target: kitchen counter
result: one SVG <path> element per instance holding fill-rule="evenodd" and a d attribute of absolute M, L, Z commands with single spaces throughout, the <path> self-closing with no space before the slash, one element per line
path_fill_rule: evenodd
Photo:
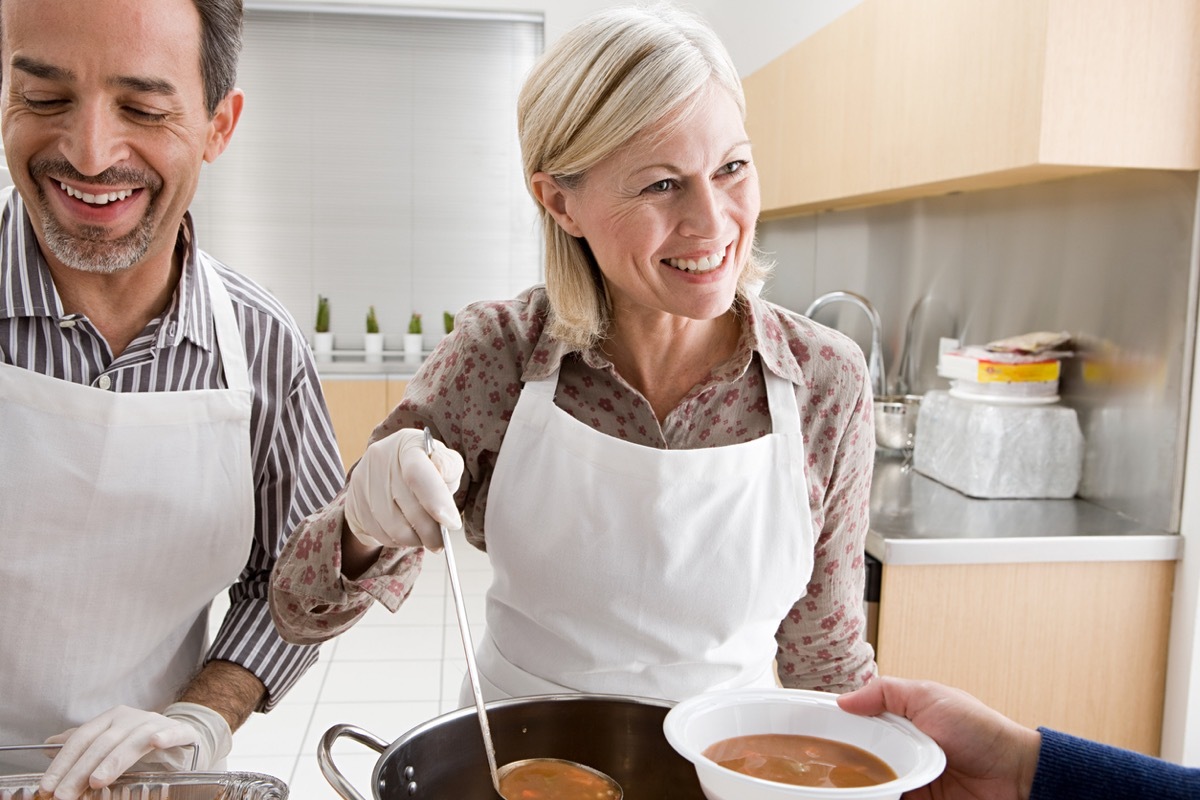
<path fill-rule="evenodd" d="M 875 465 L 866 552 L 885 564 L 906 565 L 1030 563 L 1105 561 L 1175 561 L 1182 556 L 1183 541 L 1177 534 L 1150 528 L 1128 517 L 1079 498 L 1063 500 L 973 499 L 912 469 L 900 460 L 880 458 Z"/>
<path fill-rule="evenodd" d="M 365 354 L 360 351 L 346 351 L 340 352 L 335 350 L 332 358 L 317 358 L 316 363 L 318 373 L 322 379 L 345 379 L 396 378 L 407 379 L 413 377 L 428 353 L 416 358 L 406 356 L 401 352 L 385 352 L 379 361 L 367 362 Z"/>

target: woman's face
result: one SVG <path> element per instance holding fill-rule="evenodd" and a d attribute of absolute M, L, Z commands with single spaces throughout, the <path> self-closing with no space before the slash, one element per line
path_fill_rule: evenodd
<path fill-rule="evenodd" d="M 760 203 L 759 183 L 751 159 L 751 148 L 736 101 L 723 89 L 711 83 L 692 109 L 663 120 L 671 126 L 665 136 L 663 122 L 647 130 L 588 171 L 578 187 L 562 190 L 561 214 L 554 214 L 566 231 L 587 241 L 605 278 L 615 312 L 664 313 L 699 320 L 718 318 L 731 308 L 741 270 L 750 255 Z"/>

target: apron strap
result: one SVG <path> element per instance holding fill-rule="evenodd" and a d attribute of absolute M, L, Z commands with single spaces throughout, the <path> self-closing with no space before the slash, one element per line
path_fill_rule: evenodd
<path fill-rule="evenodd" d="M 770 371 L 766 366 L 761 365 L 772 423 L 772 434 L 801 434 L 799 410 L 796 399 L 795 387 L 792 382 Z"/>
<path fill-rule="evenodd" d="M 223 282 L 217 274 L 216 269 L 205 263 L 203 257 L 197 256 L 197 268 L 205 277 L 210 295 L 215 332 L 227 387 L 239 391 L 249 391 L 250 387 L 247 361 L 244 344 L 238 327 L 231 300 Z"/>

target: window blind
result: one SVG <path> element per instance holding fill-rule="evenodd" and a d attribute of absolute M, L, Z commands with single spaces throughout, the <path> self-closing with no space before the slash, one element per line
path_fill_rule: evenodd
<path fill-rule="evenodd" d="M 473 300 L 510 297 L 542 277 L 542 257 L 533 202 L 524 188 L 515 126 L 518 89 L 544 44 L 541 16 L 337 8 L 308 9 L 248 8 L 238 84 L 247 94 L 242 118 L 225 154 L 204 169 L 193 209 L 202 248 L 271 289 L 308 331 L 313 327 L 318 293 L 331 298 L 331 328 L 337 349 L 360 347 L 368 306 L 374 306 L 389 349 L 397 347 L 412 312 L 422 313 L 427 346 L 441 336 L 443 311 L 454 312 Z"/>

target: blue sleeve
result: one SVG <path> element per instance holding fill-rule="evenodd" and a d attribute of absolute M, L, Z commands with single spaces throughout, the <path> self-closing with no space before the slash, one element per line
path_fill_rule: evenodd
<path fill-rule="evenodd" d="M 1152 800 L 1195 800 L 1200 797 L 1200 769 L 1188 768 L 1130 751 L 1074 737 L 1044 728 L 1038 728 L 1043 737 L 1039 759 L 1029 800 Z"/>

